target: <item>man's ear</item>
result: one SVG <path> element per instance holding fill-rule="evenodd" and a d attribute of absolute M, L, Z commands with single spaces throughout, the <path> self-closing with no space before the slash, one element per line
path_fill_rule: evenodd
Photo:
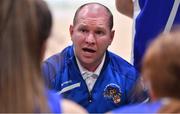
<path fill-rule="evenodd" d="M 114 38 L 115 30 L 112 30 L 110 36 L 109 46 L 110 45 L 111 45 L 112 42 Z"/>
<path fill-rule="evenodd" d="M 73 30 L 73 25 L 70 25 L 69 27 L 69 31 L 71 38 L 72 41 L 72 36 L 74 31 Z"/>

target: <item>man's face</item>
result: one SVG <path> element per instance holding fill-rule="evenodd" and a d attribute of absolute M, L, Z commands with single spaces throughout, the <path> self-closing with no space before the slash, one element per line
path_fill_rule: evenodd
<path fill-rule="evenodd" d="M 85 6 L 78 14 L 77 18 L 76 23 L 74 26 L 70 26 L 70 29 L 71 39 L 74 45 L 75 51 L 75 53 L 78 59 L 83 66 L 89 70 L 94 69 L 91 67 L 96 67 L 100 64 L 104 54 L 108 47 L 111 43 L 113 39 L 114 35 L 114 31 L 111 31 L 109 25 L 109 17 L 106 11 L 101 5 L 101 7 L 93 6 L 96 8 L 93 8 L 93 9 L 87 6 L 88 7 Z"/>

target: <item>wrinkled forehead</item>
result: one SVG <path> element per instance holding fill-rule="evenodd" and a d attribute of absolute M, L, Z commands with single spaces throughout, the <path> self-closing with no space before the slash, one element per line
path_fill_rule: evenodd
<path fill-rule="evenodd" d="M 108 20 L 109 18 L 109 16 L 107 10 L 102 6 L 98 4 L 91 4 L 84 6 L 79 12 L 77 18 L 99 18 L 100 17 Z"/>

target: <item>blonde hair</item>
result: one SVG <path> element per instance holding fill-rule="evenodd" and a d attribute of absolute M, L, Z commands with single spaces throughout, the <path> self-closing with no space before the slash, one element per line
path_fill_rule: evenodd
<path fill-rule="evenodd" d="M 0 3 L 0 44 L 0 91 L 0 112 L 49 112 L 49 110 L 45 90 L 44 83 L 41 75 L 40 62 L 40 55 L 42 48 L 43 44 L 47 38 L 41 38 L 39 32 L 40 28 L 38 24 L 38 15 L 42 15 L 37 13 L 37 9 L 36 5 L 39 3 L 34 0 L 1 0 Z"/>
<path fill-rule="evenodd" d="M 161 113 L 180 113 L 180 100 L 178 99 L 173 99 L 170 103 L 162 107 L 158 112 Z"/>
<path fill-rule="evenodd" d="M 180 99 L 180 82 L 179 84 L 180 78 L 180 33 L 178 30 L 176 31 L 169 33 L 162 34 L 156 38 L 156 39 L 150 46 L 147 51 L 143 60 L 142 75 L 143 73 L 144 78 L 150 82 L 150 85 L 154 96 L 158 98 L 162 98 L 166 97 L 176 99 Z M 176 106 L 180 106 L 175 102 L 174 102 Z M 168 107 L 171 106 L 171 107 L 175 105 L 168 105 Z M 165 108 L 161 110 L 161 111 L 165 110 Z"/>

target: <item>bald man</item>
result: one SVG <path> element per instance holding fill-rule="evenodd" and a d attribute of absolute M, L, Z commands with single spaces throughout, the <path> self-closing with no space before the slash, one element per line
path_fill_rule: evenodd
<path fill-rule="evenodd" d="M 132 103 L 132 101 L 136 101 L 134 96 L 130 98 L 130 94 L 132 88 L 136 82 L 138 75 L 134 67 L 117 55 L 107 50 L 111 44 L 113 40 L 115 31 L 112 30 L 113 26 L 113 18 L 112 14 L 109 9 L 105 6 L 101 4 L 97 3 L 88 3 L 79 7 L 76 12 L 74 18 L 73 23 L 69 29 L 73 45 L 66 47 L 63 51 L 59 53 L 54 55 L 46 60 L 43 64 L 43 73 L 50 88 L 56 90 L 58 94 L 63 96 L 68 99 L 72 100 L 76 102 L 85 108 L 91 113 L 102 113 L 127 104 Z"/>

